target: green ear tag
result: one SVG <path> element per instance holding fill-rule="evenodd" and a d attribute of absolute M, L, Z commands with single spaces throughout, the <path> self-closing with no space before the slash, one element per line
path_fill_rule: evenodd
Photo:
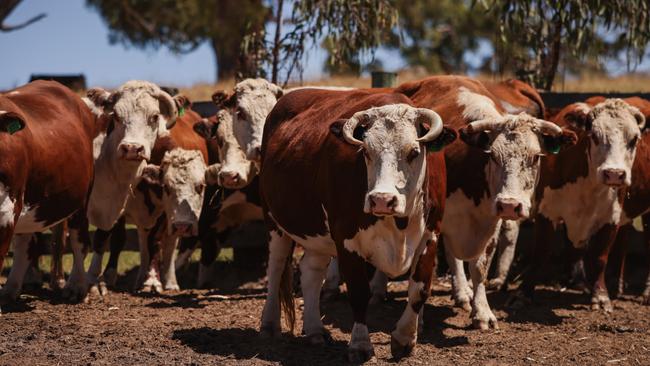
<path fill-rule="evenodd" d="M 558 146 L 554 146 L 550 149 L 549 150 L 550 153 L 555 155 L 559 153 L 561 149 L 560 145 L 556 145 Z"/>
<path fill-rule="evenodd" d="M 11 120 L 6 126 L 7 132 L 11 135 L 23 129 L 24 126 L 23 125 L 19 120 Z"/>
<path fill-rule="evenodd" d="M 185 112 L 185 108 L 184 107 L 180 107 L 178 110 L 178 116 L 180 117 L 184 116 Z"/>

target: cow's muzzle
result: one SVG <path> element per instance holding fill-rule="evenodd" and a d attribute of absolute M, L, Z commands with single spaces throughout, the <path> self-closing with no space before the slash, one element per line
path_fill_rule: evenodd
<path fill-rule="evenodd" d="M 608 168 L 602 170 L 602 174 L 603 184 L 614 187 L 620 187 L 625 185 L 626 183 L 627 174 L 625 170 L 621 169 Z"/>
<path fill-rule="evenodd" d="M 370 210 L 373 215 L 380 216 L 386 216 L 395 215 L 398 201 L 398 199 L 396 195 L 392 193 L 378 192 L 373 192 L 368 195 Z"/>
<path fill-rule="evenodd" d="M 137 161 L 141 161 L 146 160 L 145 149 L 143 145 L 134 143 L 121 143 L 118 148 L 120 158 L 124 160 Z"/>
<path fill-rule="evenodd" d="M 229 171 L 221 170 L 219 173 L 219 180 L 221 185 L 226 188 L 231 189 L 239 189 L 243 188 L 246 184 L 246 180 L 242 178 L 239 173 L 233 171 Z"/>
<path fill-rule="evenodd" d="M 503 219 L 510 220 L 517 220 L 525 217 L 523 206 L 521 202 L 515 199 L 511 198 L 501 198 L 496 201 L 496 212 L 499 217 Z"/>
<path fill-rule="evenodd" d="M 193 225 L 192 223 L 182 222 L 176 222 L 172 224 L 172 234 L 184 237 L 187 237 L 192 236 L 193 232 Z"/>

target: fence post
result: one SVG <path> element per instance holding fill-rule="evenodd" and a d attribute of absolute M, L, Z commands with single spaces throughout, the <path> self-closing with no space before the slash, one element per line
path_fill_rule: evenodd
<path fill-rule="evenodd" d="M 371 87 L 374 88 L 395 87 L 397 80 L 397 73 L 392 72 L 376 71 L 372 71 L 371 74 Z"/>

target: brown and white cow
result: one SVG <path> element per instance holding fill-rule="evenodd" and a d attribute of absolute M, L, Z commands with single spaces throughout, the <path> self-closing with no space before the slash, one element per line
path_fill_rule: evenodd
<path fill-rule="evenodd" d="M 9 248 L 11 240 L 15 237 L 14 252 L 14 264 L 5 285 L 0 292 L 0 302 L 13 301 L 21 289 L 24 274 L 29 264 L 27 252 L 32 233 L 43 231 L 74 215 L 70 221 L 71 241 L 74 257 L 73 268 L 67 287 L 75 299 L 84 299 L 87 289 L 83 266 L 83 247 L 90 244 L 84 215 L 88 197 L 93 181 L 93 166 L 92 143 L 95 130 L 94 117 L 79 96 L 57 82 L 45 81 L 36 81 L 0 95 L 0 268 Z"/>
<path fill-rule="evenodd" d="M 146 166 L 141 170 L 141 180 L 134 186 L 132 196 L 128 199 L 124 212 L 125 222 L 137 225 L 141 264 L 135 288 L 139 290 L 150 291 L 175 290 L 179 288 L 176 280 L 174 264 L 175 248 L 180 237 L 198 235 L 199 218 L 201 214 L 204 199 L 205 181 L 205 172 L 208 159 L 207 147 L 205 141 L 194 133 L 192 126 L 201 117 L 187 106 L 182 116 L 177 118 L 173 129 L 156 139 Z M 99 236 L 103 244 L 96 244 L 89 274 L 94 280 L 99 281 L 103 252 L 108 235 Z M 149 248 L 157 248 L 158 236 L 162 245 L 162 270 L 164 285 L 160 282 L 160 276 L 157 261 L 153 260 Z M 114 272 L 117 259 L 111 261 L 112 266 L 107 268 L 110 282 Z M 117 258 L 121 247 L 111 249 L 111 258 Z M 163 231 L 158 235 L 151 234 L 158 228 Z"/>
<path fill-rule="evenodd" d="M 531 214 L 534 191 L 539 175 L 540 159 L 545 153 L 554 152 L 564 144 L 571 144 L 574 134 L 546 121 L 538 119 L 524 113 L 516 115 L 507 114 L 500 104 L 500 99 L 491 94 L 481 82 L 466 77 L 454 76 L 438 76 L 400 85 L 397 90 L 411 98 L 415 105 L 436 110 L 450 126 L 459 129 L 462 142 L 458 141 L 445 149 L 447 172 L 447 202 L 442 224 L 442 233 L 448 261 L 452 272 L 453 296 L 457 304 L 472 311 L 471 315 L 474 326 L 483 329 L 497 326 L 497 320 L 487 302 L 485 286 L 489 256 L 496 244 L 502 220 L 519 220 L 527 218 Z M 474 292 L 469 288 L 463 271 L 462 260 L 469 261 Z"/>
<path fill-rule="evenodd" d="M 282 303 L 291 324 L 295 318 L 292 296 L 290 292 L 291 255 L 294 241 L 304 247 L 305 254 L 301 262 L 301 282 L 304 299 L 304 332 L 311 343 L 323 343 L 325 334 L 319 311 L 320 290 L 331 257 L 338 255 L 343 276 L 346 282 L 353 311 L 354 323 L 348 354 L 352 361 L 365 361 L 374 354 L 366 323 L 366 312 L 370 295 L 365 268 L 365 260 L 393 277 L 411 270 L 408 305 L 392 334 L 391 351 L 398 358 L 409 353 L 414 346 L 417 334 L 418 315 L 428 295 L 437 243 L 437 230 L 444 203 L 444 164 L 441 154 L 426 154 L 428 146 L 435 145 L 443 129 L 441 118 L 431 110 L 412 107 L 410 100 L 400 94 L 382 94 L 366 91 L 332 91 L 305 89 L 288 94 L 280 100 L 267 119 L 264 133 L 260 179 L 262 199 L 270 234 L 267 299 L 262 316 L 261 331 L 264 335 L 280 334 L 280 309 Z M 440 184 L 431 196 L 430 178 Z"/>
<path fill-rule="evenodd" d="M 627 243 L 626 230 L 630 230 L 622 226 L 631 226 L 633 219 L 640 216 L 642 219 L 646 247 L 650 249 L 650 128 L 648 125 L 648 119 L 650 119 L 650 101 L 637 97 L 623 99 L 626 103 L 639 109 L 646 119 L 646 123 L 637 146 L 636 154 L 632 168 L 632 176 L 631 185 L 627 191 L 623 207 L 623 212 L 620 223 L 621 227 L 618 234 L 617 241 L 617 245 L 623 245 L 623 253 L 626 252 Z M 642 295 L 643 304 L 650 305 L 650 273 L 649 271 L 645 289 Z M 625 253 L 622 257 L 619 281 L 619 294 L 624 293 L 624 271 Z M 598 104 L 605 99 L 601 97 L 595 97 L 587 100 L 586 103 L 592 105 Z M 650 257 L 649 257 L 648 267 L 650 270 Z"/>
<path fill-rule="evenodd" d="M 592 293 L 592 308 L 611 311 L 612 307 L 606 287 L 604 278 L 608 255 L 623 217 L 624 196 L 632 181 L 633 173 L 632 169 L 645 118 L 638 109 L 619 99 L 605 99 L 593 104 L 577 103 L 565 107 L 554 119 L 557 124 L 574 131 L 578 136 L 578 144 L 555 156 L 549 156 L 542 164 L 540 182 L 536 190 L 537 212 L 535 219 L 535 247 L 532 258 L 532 266 L 527 271 L 515 299 L 518 306 L 531 300 L 538 276 L 548 255 L 547 244 L 553 240 L 554 228 L 563 222 L 566 227 L 567 237 L 575 248 L 586 248 L 587 254 L 585 261 L 587 277 Z"/>
<path fill-rule="evenodd" d="M 110 230 L 122 214 L 133 185 L 137 180 L 142 169 L 151 156 L 152 149 L 158 137 L 166 135 L 178 117 L 179 109 L 187 106 L 187 99 L 182 96 L 172 97 L 154 84 L 146 81 L 133 80 L 126 83 L 111 93 L 100 88 L 95 88 L 88 91 L 88 98 L 94 104 L 94 108 L 106 115 L 98 118 L 106 120 L 106 134 L 101 134 L 96 141 L 97 156 L 95 160 L 96 175 L 93 189 L 89 199 L 88 216 L 90 223 L 102 230 Z"/>

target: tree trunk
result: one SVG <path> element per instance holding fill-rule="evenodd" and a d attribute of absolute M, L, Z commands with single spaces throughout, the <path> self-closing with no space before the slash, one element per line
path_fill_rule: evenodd
<path fill-rule="evenodd" d="M 228 42 L 237 46 L 233 51 L 233 45 L 227 44 L 220 44 L 219 40 L 215 39 L 211 39 L 211 45 L 215 58 L 215 74 L 216 78 L 215 82 L 225 79 L 234 77 L 237 66 L 238 47 L 241 40 L 240 39 L 234 40 L 237 42 Z"/>
<path fill-rule="evenodd" d="M 559 65 L 560 56 L 561 52 L 561 38 L 562 28 L 561 21 L 558 19 L 556 22 L 552 41 L 552 45 L 549 58 L 548 63 L 542 66 L 544 71 L 544 81 L 543 90 L 550 91 L 553 85 L 555 76 Z"/>
<path fill-rule="evenodd" d="M 278 5 L 276 19 L 276 27 L 272 54 L 273 58 L 272 65 L 272 83 L 278 84 L 279 55 L 280 46 L 281 28 L 282 24 L 283 0 L 278 0 Z"/>

